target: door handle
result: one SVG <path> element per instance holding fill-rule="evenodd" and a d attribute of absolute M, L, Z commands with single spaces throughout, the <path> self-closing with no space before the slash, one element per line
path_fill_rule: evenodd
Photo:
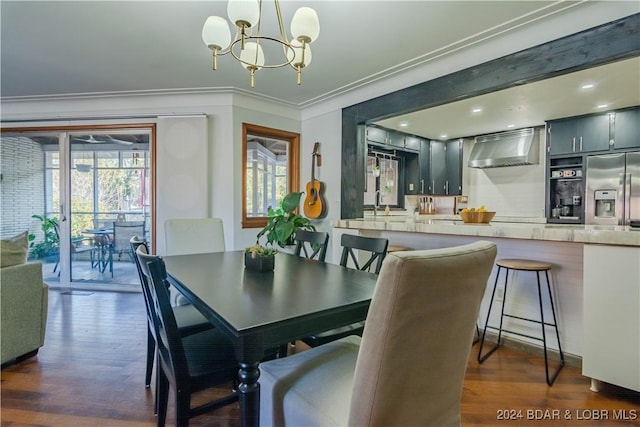
<path fill-rule="evenodd" d="M 60 216 L 61 216 L 60 220 L 61 222 L 65 222 L 67 220 L 66 215 L 64 211 L 64 205 L 61 204 L 60 207 Z"/>
<path fill-rule="evenodd" d="M 581 135 L 580 139 L 580 143 L 579 145 L 580 151 L 583 151 L 583 138 Z"/>
<path fill-rule="evenodd" d="M 572 139 L 572 151 L 575 152 L 576 150 L 576 139 L 574 136 Z"/>

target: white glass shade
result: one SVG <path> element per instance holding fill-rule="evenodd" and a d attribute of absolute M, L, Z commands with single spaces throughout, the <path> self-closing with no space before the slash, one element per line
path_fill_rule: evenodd
<path fill-rule="evenodd" d="M 241 51 L 240 56 L 241 61 L 243 61 L 242 65 L 246 68 L 249 68 L 250 65 L 260 68 L 265 64 L 265 59 L 262 47 L 254 42 L 249 42 L 245 44 L 245 49 Z"/>
<path fill-rule="evenodd" d="M 302 43 L 297 40 L 292 40 L 291 44 L 294 50 L 287 49 L 287 60 L 290 60 L 291 65 L 295 66 L 302 63 Z M 304 66 L 308 66 L 312 59 L 311 49 L 308 44 L 305 46 L 304 59 Z"/>
<path fill-rule="evenodd" d="M 202 31 L 202 37 L 203 41 L 208 47 L 212 48 L 214 47 L 223 50 L 227 48 L 231 41 L 231 36 L 228 22 L 223 18 L 216 16 L 209 16 L 205 22 Z"/>
<path fill-rule="evenodd" d="M 300 7 L 295 13 L 291 22 L 291 31 L 293 38 L 301 40 L 305 40 L 309 43 L 313 42 L 318 37 L 320 28 L 319 27 L 319 20 L 317 14 L 314 9 L 307 7 Z"/>
<path fill-rule="evenodd" d="M 248 23 L 250 27 L 256 26 L 260 18 L 260 9 L 258 0 L 228 0 L 227 11 L 230 20 L 237 25 L 240 20 Z"/>

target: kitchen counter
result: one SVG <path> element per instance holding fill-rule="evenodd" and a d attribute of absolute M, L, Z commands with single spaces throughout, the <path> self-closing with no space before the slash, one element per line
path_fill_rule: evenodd
<path fill-rule="evenodd" d="M 633 229 L 627 226 L 549 224 L 540 222 L 540 219 L 497 217 L 489 224 L 465 224 L 455 215 L 429 215 L 411 216 L 392 215 L 351 219 L 335 220 L 331 223 L 333 227 L 347 229 L 403 232 L 468 236 L 549 241 L 555 241 L 622 246 L 640 247 L 640 229 Z"/>

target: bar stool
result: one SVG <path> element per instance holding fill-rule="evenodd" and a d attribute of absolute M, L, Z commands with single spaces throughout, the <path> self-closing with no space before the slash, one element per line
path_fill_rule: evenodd
<path fill-rule="evenodd" d="M 488 311 L 485 324 L 480 342 L 480 346 L 478 354 L 478 362 L 481 363 L 489 357 L 500 345 L 501 335 L 503 331 L 541 341 L 543 341 L 546 377 L 547 384 L 551 386 L 558 375 L 565 362 L 560 342 L 555 311 L 548 273 L 552 265 L 544 262 L 522 259 L 501 259 L 496 261 L 498 268 Z M 531 271 L 536 273 L 540 314 L 540 320 L 525 318 L 511 314 L 505 313 L 505 304 L 507 293 L 507 287 L 509 272 L 510 270 L 519 271 Z M 509 317 L 542 325 L 542 338 L 508 330 L 503 328 L 503 317 Z M 499 328 L 488 325 L 500 273 L 503 268 L 505 269 L 504 291 L 502 305 Z M 546 332 L 544 326 L 549 326 L 554 328 L 558 345 L 559 359 L 559 365 L 551 378 L 549 374 L 549 365 Z M 547 284 L 550 305 L 553 317 L 553 323 L 545 322 L 540 279 L 540 272 L 544 271 Z M 483 355 L 482 351 L 487 329 L 489 328 L 498 330 L 497 340 L 494 346 Z"/>

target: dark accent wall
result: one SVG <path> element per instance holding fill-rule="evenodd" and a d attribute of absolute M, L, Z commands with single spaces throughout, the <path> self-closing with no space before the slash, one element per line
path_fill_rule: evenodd
<path fill-rule="evenodd" d="M 363 135 L 358 133 L 358 125 L 371 121 L 383 119 L 448 103 L 589 68 L 640 55 L 640 13 L 630 16 L 481 64 L 342 109 L 342 172 L 341 219 L 363 217 L 364 169 L 364 156 L 366 145 Z"/>

